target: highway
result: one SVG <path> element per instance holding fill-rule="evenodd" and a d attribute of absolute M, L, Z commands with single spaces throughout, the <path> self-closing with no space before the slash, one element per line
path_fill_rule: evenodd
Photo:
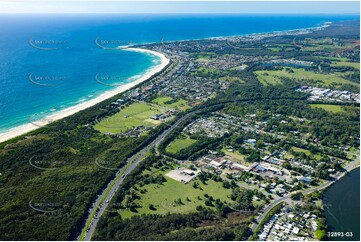
<path fill-rule="evenodd" d="M 88 211 L 89 213 L 86 224 L 84 226 L 81 231 L 87 231 L 83 239 L 80 234 L 77 239 L 80 240 L 90 241 L 93 235 L 100 218 L 105 211 L 109 203 L 123 182 L 127 175 L 133 171 L 143 159 L 147 152 L 153 148 L 157 147 L 169 134 L 171 132 L 181 123 L 188 118 L 194 114 L 201 111 L 201 109 L 189 113 L 182 117 L 173 124 L 169 126 L 166 130 L 147 146 L 139 152 L 128 159 L 125 168 L 120 168 L 117 172 L 117 176 L 107 184 L 107 187 L 99 194 L 97 198 Z M 320 186 L 312 188 L 302 192 L 303 194 L 307 194 L 311 193 L 315 191 L 324 189 L 334 183 L 349 171 L 352 170 L 359 159 L 359 155 L 355 160 L 349 163 L 345 168 L 346 172 L 340 172 L 334 176 L 335 180 L 331 181 L 328 181 Z M 291 197 L 292 193 L 284 197 L 281 197 L 268 204 L 263 213 L 259 215 L 256 219 L 257 222 L 252 224 L 251 228 L 253 232 L 256 230 L 259 224 L 264 218 L 265 216 L 273 207 L 282 202 L 290 203 L 292 201 L 290 197 Z M 99 209 L 94 216 L 92 216 L 97 209 Z M 105 198 L 104 197 L 108 189 L 109 191 Z M 123 170 L 123 172 L 120 176 L 120 174 Z"/>
<path fill-rule="evenodd" d="M 182 117 L 173 124 L 169 126 L 166 130 L 147 146 L 139 152 L 128 159 L 127 162 L 126 168 L 122 167 L 117 172 L 117 176 L 107 184 L 107 186 L 101 193 L 97 198 L 88 211 L 89 214 L 85 224 L 81 231 L 87 231 L 83 239 L 80 234 L 76 240 L 81 240 L 90 241 L 93 235 L 100 218 L 105 211 L 109 203 L 123 182 L 127 175 L 133 171 L 143 159 L 147 152 L 159 145 L 164 139 L 167 136 L 181 123 L 194 114 L 200 110 L 195 111 L 191 112 Z M 109 191 L 105 198 L 103 198 L 108 190 Z M 92 216 L 97 209 L 98 209 L 97 213 L 93 216 Z M 126 170 L 120 175 L 124 168 Z"/>

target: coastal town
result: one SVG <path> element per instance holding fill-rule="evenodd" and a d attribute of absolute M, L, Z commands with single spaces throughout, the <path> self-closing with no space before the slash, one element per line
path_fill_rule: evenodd
<path fill-rule="evenodd" d="M 269 202 L 287 198 L 286 208 L 275 214 L 258 229 L 258 240 L 290 240 L 300 241 L 318 238 L 323 225 L 316 221 L 320 215 L 311 214 L 301 208 L 296 211 L 294 206 L 300 202 L 292 199 L 301 193 L 321 187 L 330 179 L 334 179 L 357 155 L 351 143 L 329 145 L 310 134 L 310 130 L 304 128 L 311 120 L 281 113 L 257 110 L 237 116 L 225 111 L 212 112 L 187 124 L 176 137 L 162 152 L 174 159 L 178 167 L 169 171 L 166 176 L 184 184 L 194 182 L 201 173 L 216 174 L 221 179 L 235 182 L 241 187 L 260 190 L 268 198 L 265 205 L 258 208 L 262 217 Z M 267 66 L 286 66 L 290 75 L 283 75 L 283 69 L 279 76 L 271 74 L 273 80 L 269 80 L 265 72 L 256 70 L 257 76 L 266 76 L 259 79 L 263 85 L 281 84 L 288 80 L 295 84 L 295 91 L 306 94 L 311 107 L 319 108 L 323 105 L 346 105 L 351 108 L 360 103 L 360 94 L 352 91 L 326 88 L 324 84 L 310 83 L 310 81 L 294 80 L 296 68 L 318 68 L 319 63 L 312 61 L 243 55 L 229 54 L 220 56 L 203 54 L 212 49 L 226 50 L 230 48 L 239 52 L 239 48 L 235 48 L 233 39 L 213 39 L 211 43 L 199 41 L 166 42 L 145 47 L 165 54 L 171 61 L 173 68 L 162 75 L 155 77 L 148 85 L 144 85 L 129 92 L 126 99 L 135 102 L 148 102 L 170 108 L 168 113 L 161 113 L 147 117 L 165 123 L 170 122 L 180 113 L 208 102 L 220 92 L 226 92 L 235 86 L 246 86 L 246 80 L 241 76 L 232 76 L 232 72 L 247 72 L 257 63 L 263 63 Z M 202 155 L 186 160 L 179 154 L 196 144 L 201 137 L 214 143 L 214 149 L 202 149 Z M 280 34 L 241 38 L 236 42 L 249 42 L 254 43 L 269 37 L 280 36 Z M 141 126 L 133 128 L 140 137 L 146 130 Z M 244 137 L 237 143 L 232 142 L 232 137 Z M 188 53 L 188 49 L 196 49 L 200 54 Z M 295 32 L 300 35 L 311 32 Z M 352 135 L 357 138 L 357 132 Z M 266 46 L 273 46 L 270 42 Z"/>
<path fill-rule="evenodd" d="M 32 128 L 30 133 L 2 143 L 0 155 L 4 161 L 0 171 L 0 181 L 6 185 L 0 191 L 3 216 L 11 221 L 11 212 L 18 211 L 13 224 L 4 225 L 2 238 L 25 238 L 24 232 L 17 236 L 13 231 L 15 227 L 30 228 L 28 221 L 38 221 L 40 229 L 38 237 L 28 237 L 34 240 L 134 240 L 162 240 L 291 241 L 328 240 L 331 228 L 328 224 L 324 195 L 327 189 L 344 177 L 348 177 L 359 165 L 360 129 L 359 29 L 354 21 L 335 23 L 328 22 L 314 28 L 194 40 L 168 41 L 164 38 L 157 42 L 121 47 L 115 51 L 133 51 L 156 55 L 161 62 L 156 68 L 134 82 L 110 91 L 110 94 L 66 112 L 64 120 L 55 117 L 45 124 Z M 52 231 L 50 235 L 41 233 L 47 226 L 69 223 L 61 229 L 66 236 L 57 238 Z M 21 189 L 15 191 L 8 181 L 18 184 Z"/>
<path fill-rule="evenodd" d="M 285 212 L 276 213 L 264 226 L 259 237 L 259 241 L 304 241 L 308 240 L 310 235 L 316 231 L 317 231 L 318 226 L 316 221 L 317 217 L 316 215 L 309 212 L 298 212 L 294 213 L 288 208 L 283 209 Z"/>

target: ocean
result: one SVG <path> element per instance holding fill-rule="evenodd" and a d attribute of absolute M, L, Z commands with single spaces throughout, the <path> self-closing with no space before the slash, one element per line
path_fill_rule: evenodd
<path fill-rule="evenodd" d="M 307 15 L 190 15 L 104 15 L 100 14 L 92 15 L 55 15 L 19 15 L 2 14 L 0 18 L 1 33 L 0 42 L 0 134 L 10 129 L 54 113 L 58 111 L 91 99 L 121 84 L 132 82 L 161 63 L 159 58 L 153 55 L 116 49 L 117 46 L 164 41 L 177 40 L 197 39 L 213 37 L 239 35 L 305 28 L 320 26 L 327 22 L 358 19 L 359 16 L 340 15 L 336 16 L 323 15 L 319 16 Z"/>

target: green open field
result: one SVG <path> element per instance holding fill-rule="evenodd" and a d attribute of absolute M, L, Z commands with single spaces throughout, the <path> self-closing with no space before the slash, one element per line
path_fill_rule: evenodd
<path fill-rule="evenodd" d="M 182 138 L 178 139 L 178 138 L 174 140 L 166 147 L 166 151 L 172 153 L 176 153 L 181 150 L 188 147 L 189 146 L 195 143 L 198 140 L 191 139 L 188 137 L 184 138 Z"/>
<path fill-rule="evenodd" d="M 284 155 L 284 159 L 285 159 L 289 160 L 294 158 L 294 156 L 289 152 L 288 152 Z"/>
<path fill-rule="evenodd" d="M 356 69 L 360 70 L 360 63 L 353 62 L 341 61 L 339 62 L 335 62 L 331 64 L 331 66 L 340 67 L 352 67 Z"/>
<path fill-rule="evenodd" d="M 168 104 L 164 103 L 167 102 L 174 100 L 170 97 L 166 96 L 161 96 L 151 101 L 154 103 L 159 105 L 164 106 L 168 108 L 176 109 L 185 110 L 189 108 L 191 107 L 187 105 L 187 101 L 183 99 L 181 99 L 173 103 Z"/>
<path fill-rule="evenodd" d="M 264 85 L 272 84 L 272 85 L 281 83 L 280 77 L 293 78 L 299 80 L 314 80 L 311 82 L 316 82 L 317 80 L 321 81 L 322 86 L 327 87 L 332 83 L 339 84 L 337 85 L 344 84 L 348 84 L 353 85 L 359 87 L 359 84 L 354 83 L 339 76 L 337 76 L 341 74 L 322 74 L 309 71 L 299 68 L 291 68 L 294 72 L 288 72 L 285 68 L 281 70 L 263 71 L 255 71 L 255 73 L 260 82 Z"/>
<path fill-rule="evenodd" d="M 326 37 L 324 38 L 316 38 L 318 39 L 308 38 L 306 39 L 307 43 L 312 44 L 332 44 L 333 42 L 332 38 Z"/>
<path fill-rule="evenodd" d="M 308 156 L 313 156 L 316 160 L 320 160 L 322 157 L 321 155 L 317 154 L 312 154 L 309 150 L 300 148 L 293 146 L 291 149 L 296 152 L 300 152 L 304 153 Z M 290 159 L 294 158 L 294 156 L 288 152 L 287 152 L 285 156 L 286 159 Z"/>
<path fill-rule="evenodd" d="M 270 49 L 272 51 L 277 52 L 281 51 L 282 48 L 280 47 L 272 47 L 267 49 Z"/>
<path fill-rule="evenodd" d="M 233 202 L 228 197 L 231 193 L 231 189 L 224 189 L 221 182 L 215 182 L 212 180 L 208 180 L 205 185 L 197 179 L 199 187 L 194 189 L 192 185 L 194 180 L 190 181 L 188 184 L 184 184 L 178 181 L 172 179 L 166 176 L 164 176 L 167 181 L 163 185 L 151 184 L 146 185 L 140 188 L 142 190 L 146 189 L 146 194 L 137 193 L 141 198 L 134 201 L 142 207 L 137 209 L 138 213 L 130 211 L 129 209 L 119 211 L 123 219 L 136 215 L 145 214 L 156 214 L 177 213 L 187 213 L 196 211 L 196 207 L 200 205 L 205 206 L 205 199 L 204 195 L 207 194 L 215 199 L 219 198 L 222 201 Z M 170 170 L 163 171 L 158 172 L 163 175 L 169 172 Z M 182 203 L 183 204 L 178 204 L 174 201 L 180 198 Z M 150 204 L 154 205 L 156 210 L 149 209 Z"/>
<path fill-rule="evenodd" d="M 340 49 L 344 47 L 342 46 L 330 44 L 323 44 L 321 45 L 312 45 L 304 46 L 300 49 L 303 51 L 315 51 L 328 49 L 332 50 L 336 49 Z"/>
<path fill-rule="evenodd" d="M 332 50 L 347 48 L 350 48 L 354 45 L 350 44 L 346 45 L 341 45 L 330 38 L 324 38 L 320 39 L 307 39 L 306 44 L 305 43 L 302 47 L 302 51 L 314 51 L 327 49 Z"/>
<path fill-rule="evenodd" d="M 273 85 L 282 84 L 281 80 L 280 80 L 278 75 L 274 75 L 274 73 L 268 73 L 271 71 L 256 71 L 255 73 L 259 81 L 265 86 L 269 85 Z"/>
<path fill-rule="evenodd" d="M 216 58 L 217 55 L 213 52 L 200 52 L 198 53 L 191 54 L 193 55 L 191 56 L 197 59 L 197 61 L 208 61 L 212 59 Z"/>
<path fill-rule="evenodd" d="M 147 127 L 155 126 L 161 122 L 150 118 L 152 115 L 159 114 L 167 110 L 164 107 L 164 109 L 144 103 L 132 103 L 131 105 L 123 109 L 114 115 L 110 117 L 106 118 L 102 120 L 93 127 L 100 132 L 107 133 L 120 133 L 137 126 L 143 125 Z"/>
<path fill-rule="evenodd" d="M 309 150 L 297 147 L 292 147 L 292 151 L 293 150 L 297 152 L 302 152 L 306 154 L 307 155 L 311 155 L 311 152 Z"/>
<path fill-rule="evenodd" d="M 248 67 L 248 65 L 244 64 L 239 65 L 241 66 L 236 66 L 229 69 L 231 70 L 235 70 L 244 69 Z"/>
<path fill-rule="evenodd" d="M 245 83 L 241 78 L 233 76 L 225 76 L 227 77 L 222 77 L 218 79 L 221 81 L 234 82 L 238 83 L 236 82 L 241 83 Z"/>
<path fill-rule="evenodd" d="M 320 104 L 310 104 L 311 108 L 321 108 L 327 111 L 335 113 L 343 112 L 347 112 L 342 108 L 344 107 L 340 105 L 336 105 Z"/>
<path fill-rule="evenodd" d="M 332 60 L 339 61 L 343 62 L 341 61 L 345 61 L 345 62 L 350 60 L 349 58 L 343 57 L 337 57 L 321 56 L 314 56 L 322 59 L 327 59 Z"/>

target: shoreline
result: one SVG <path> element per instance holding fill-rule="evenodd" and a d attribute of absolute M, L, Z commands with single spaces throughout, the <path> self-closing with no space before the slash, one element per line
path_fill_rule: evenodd
<path fill-rule="evenodd" d="M 48 116 L 44 117 L 39 120 L 29 121 L 29 123 L 25 124 L 12 128 L 5 132 L 0 134 L 0 143 L 4 142 L 11 139 L 25 134 L 31 131 L 33 131 L 52 122 L 69 116 L 88 108 L 93 106 L 103 101 L 113 97 L 118 94 L 122 93 L 129 90 L 135 86 L 147 80 L 152 76 L 157 73 L 161 71 L 168 65 L 170 60 L 166 58 L 164 54 L 151 50 L 139 48 L 122 48 L 121 50 L 138 52 L 146 54 L 150 54 L 156 56 L 160 58 L 161 63 L 142 75 L 142 76 L 133 82 L 121 85 L 112 90 L 107 91 L 92 99 L 76 105 L 68 107 Z"/>
<path fill-rule="evenodd" d="M 107 91 L 92 99 L 82 103 L 62 109 L 55 113 L 44 117 L 39 120 L 29 121 L 29 123 L 11 128 L 7 131 L 0 134 L 0 143 L 4 142 L 11 139 L 42 127 L 52 122 L 69 116 L 99 103 L 116 95 L 126 91 L 143 82 L 155 74 L 161 71 L 169 63 L 169 59 L 165 57 L 162 53 L 151 50 L 140 48 L 138 46 L 142 47 L 153 43 L 148 43 L 136 44 L 137 47 L 119 47 L 119 49 L 126 51 L 134 51 L 157 56 L 161 59 L 161 64 L 157 66 L 152 70 L 146 73 L 141 77 L 133 82 L 122 85 L 113 90 Z M 218 39 L 243 38 L 266 35 L 279 34 L 286 34 L 299 31 L 316 31 L 330 26 L 333 22 L 325 22 L 320 26 L 309 27 L 287 30 L 282 30 L 266 32 L 245 34 L 243 35 L 219 36 L 215 37 L 208 37 L 200 39 L 174 40 L 166 41 L 166 43 L 189 41 L 195 40 Z M 163 43 L 162 39 L 160 43 Z"/>
<path fill-rule="evenodd" d="M 183 42 L 190 41 L 211 40 L 225 40 L 233 38 L 246 38 L 259 36 L 268 35 L 274 35 L 291 34 L 295 34 L 292 32 L 305 31 L 318 31 L 331 26 L 335 22 L 328 21 L 321 24 L 323 25 L 310 27 L 292 29 L 286 30 L 279 30 L 260 32 L 255 33 L 243 34 L 224 36 L 219 36 L 200 38 L 191 39 L 175 40 L 171 40 L 163 42 L 162 40 L 159 42 L 151 42 L 147 43 L 137 44 L 137 46 L 141 46 L 146 45 L 158 43 L 164 43 Z"/>

